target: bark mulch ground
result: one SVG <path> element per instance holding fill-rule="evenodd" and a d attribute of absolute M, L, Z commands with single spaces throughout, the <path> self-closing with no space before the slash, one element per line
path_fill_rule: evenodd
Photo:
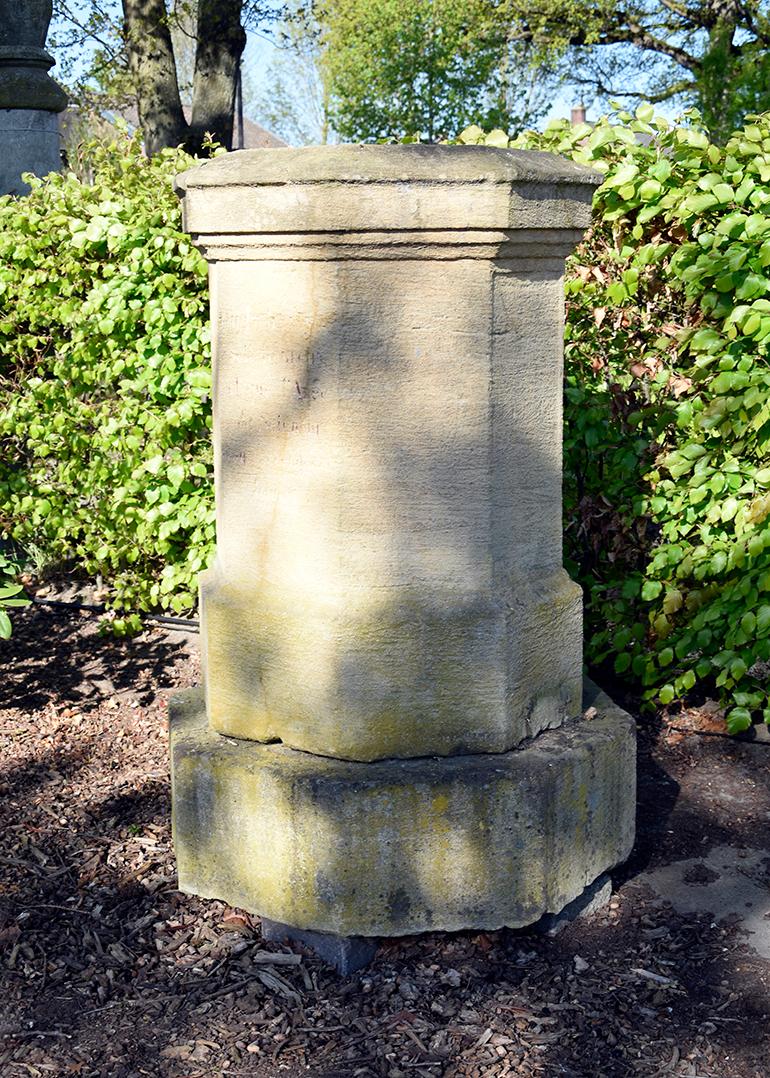
<path fill-rule="evenodd" d="M 91 616 L 36 607 L 17 615 L 15 635 L 0 654 L 0 1075 L 98 1078 L 313 1075 L 319 1078 L 473 1076 L 768 1078 L 769 1070 L 770 963 L 757 958 L 736 926 L 676 914 L 638 881 L 642 869 L 701 854 L 715 844 L 770 850 L 770 749 L 640 723 L 640 836 L 633 859 L 615 875 L 616 892 L 609 906 L 552 939 L 524 931 L 435 935 L 384 943 L 372 967 L 344 981 L 312 956 L 261 941 L 258 919 L 218 902 L 199 900 L 177 892 L 169 829 L 166 710 L 169 691 L 198 681 L 197 638 L 154 630 L 129 643 L 101 639 Z"/>

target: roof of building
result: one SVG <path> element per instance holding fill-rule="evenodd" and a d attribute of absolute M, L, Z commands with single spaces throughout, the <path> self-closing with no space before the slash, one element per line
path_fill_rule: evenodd
<path fill-rule="evenodd" d="M 248 149 L 271 148 L 284 147 L 288 145 L 285 141 L 254 121 L 244 117 L 243 126 L 243 146 L 238 148 Z"/>
<path fill-rule="evenodd" d="M 130 130 L 135 130 L 138 125 L 138 116 L 135 108 L 126 108 L 99 116 L 92 112 L 84 112 L 71 105 L 59 115 L 59 130 L 64 142 L 77 141 L 87 136 L 107 137 L 114 132 L 113 118 L 117 116 L 126 122 Z M 234 135 L 234 149 L 252 149 L 284 147 L 289 144 L 262 126 L 244 116 L 243 125 L 243 146 L 238 146 L 237 118 Z M 190 108 L 186 105 L 183 109 L 187 122 L 190 118 Z"/>

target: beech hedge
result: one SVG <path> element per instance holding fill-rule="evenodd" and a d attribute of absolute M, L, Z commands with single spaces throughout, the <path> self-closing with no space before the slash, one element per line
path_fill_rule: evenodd
<path fill-rule="evenodd" d="M 24 198 L 0 197 L 0 530 L 22 549 L 34 548 L 45 562 L 74 562 L 80 571 L 103 581 L 113 607 L 134 612 L 164 608 L 180 613 L 194 606 L 197 575 L 211 557 L 214 538 L 210 433 L 211 382 L 206 263 L 181 230 L 180 206 L 169 181 L 195 162 L 180 151 L 165 152 L 147 161 L 137 140 L 126 137 L 112 146 L 91 146 L 88 167 L 92 182 L 83 182 L 70 172 L 32 181 L 32 192 Z M 116 630 L 140 626 L 135 614 L 115 622 Z"/>

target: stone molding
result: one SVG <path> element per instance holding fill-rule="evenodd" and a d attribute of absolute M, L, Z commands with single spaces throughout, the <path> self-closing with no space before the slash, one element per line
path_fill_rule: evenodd
<path fill-rule="evenodd" d="M 592 191 L 601 178 L 597 173 L 545 153 L 503 150 L 491 147 L 421 146 L 347 146 L 249 151 L 217 158 L 176 178 L 176 190 L 183 198 L 184 228 L 208 247 L 210 236 L 241 234 L 416 232 L 467 231 L 472 221 L 474 231 L 569 230 L 575 237 L 590 224 Z"/>
<path fill-rule="evenodd" d="M 39 57 L 35 62 L 14 58 L 0 59 L 0 109 L 9 110 L 13 109 L 38 110 L 56 113 L 62 112 L 67 106 L 67 97 L 64 91 L 47 73 L 47 68 L 53 66 L 54 60 L 47 64 Z"/>
<path fill-rule="evenodd" d="M 262 233 L 236 233 L 202 234 L 198 236 L 198 245 L 209 261 L 235 260 L 320 261 L 348 260 L 421 259 L 453 260 L 461 258 L 492 261 L 507 260 L 530 263 L 547 263 L 561 271 L 564 260 L 582 238 L 583 229 L 542 228 L 492 231 L 472 229 L 362 231 L 358 232 Z"/>

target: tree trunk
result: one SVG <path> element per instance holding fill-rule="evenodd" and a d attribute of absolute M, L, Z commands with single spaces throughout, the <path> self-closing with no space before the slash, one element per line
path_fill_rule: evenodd
<path fill-rule="evenodd" d="M 130 69 L 136 89 L 139 120 L 143 135 L 146 152 L 151 155 L 166 147 L 176 146 L 187 141 L 188 129 L 182 108 L 169 26 L 164 0 L 123 0 L 124 26 Z"/>
<path fill-rule="evenodd" d="M 192 116 L 187 148 L 192 152 L 200 152 L 206 134 L 228 149 L 232 148 L 234 111 L 237 80 L 240 60 L 246 41 L 246 35 L 241 23 L 242 0 L 198 0 L 197 42 L 193 88 Z"/>

